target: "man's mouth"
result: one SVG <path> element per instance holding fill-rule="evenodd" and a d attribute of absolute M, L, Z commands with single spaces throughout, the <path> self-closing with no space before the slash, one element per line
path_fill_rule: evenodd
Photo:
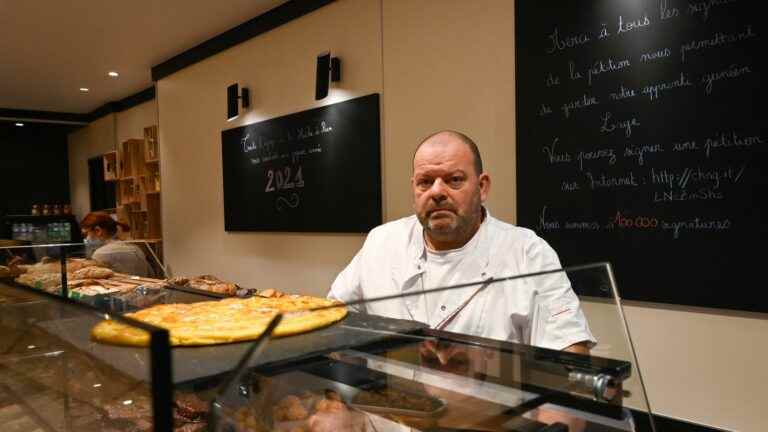
<path fill-rule="evenodd" d="M 437 209 L 430 211 L 428 214 L 430 217 L 437 214 L 438 215 L 441 213 L 445 214 L 448 213 L 452 214 L 454 211 L 450 209 Z"/>

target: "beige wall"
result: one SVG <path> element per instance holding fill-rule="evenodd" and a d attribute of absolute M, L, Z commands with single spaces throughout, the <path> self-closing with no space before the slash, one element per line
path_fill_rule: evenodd
<path fill-rule="evenodd" d="M 768 430 L 768 419 L 764 410 L 768 405 L 768 395 L 765 390 L 768 380 L 766 336 L 768 332 L 768 314 L 720 311 L 709 309 L 630 302 L 625 310 L 638 353 L 643 375 L 652 405 L 657 412 L 672 417 L 731 430 L 761 432 Z"/>
<path fill-rule="evenodd" d="M 762 385 L 768 383 L 768 371 L 765 367 L 766 348 L 759 343 L 768 333 L 768 315 L 753 313 L 715 310 L 702 308 L 633 302 L 626 302 L 623 308 L 637 352 L 645 386 L 654 412 L 670 417 L 732 430 L 747 431 L 766 431 L 768 424 L 761 410 L 768 402 Z M 593 351 L 594 355 L 631 360 L 631 355 L 625 348 L 625 335 L 618 321 L 618 311 L 613 303 L 591 299 L 583 299 L 584 310 L 600 343 Z M 642 390 L 634 374 L 627 387 L 634 395 L 628 399 L 628 406 L 641 409 L 644 403 L 638 392 Z"/>
<path fill-rule="evenodd" d="M 116 135 L 117 143 L 121 143 L 129 139 L 136 138 L 143 138 L 143 131 L 145 127 L 157 124 L 157 101 L 153 99 L 116 114 Z"/>
<path fill-rule="evenodd" d="M 98 119 L 86 126 L 70 134 L 68 138 L 68 154 L 70 186 L 70 192 L 72 211 L 78 220 L 82 219 L 90 210 L 89 181 L 87 160 L 91 158 L 115 150 L 116 114 L 109 114 Z"/>
<path fill-rule="evenodd" d="M 324 294 L 334 277 L 360 247 L 363 235 L 224 233 L 220 137 L 221 130 L 319 106 L 313 99 L 315 54 L 329 48 L 344 61 L 343 83 L 324 104 L 375 92 L 382 92 L 384 217 L 388 221 L 411 213 L 408 182 L 413 146 L 425 135 L 437 129 L 452 128 L 465 131 L 479 142 L 494 183 L 488 207 L 495 216 L 515 222 L 514 8 L 511 0 L 464 1 L 340 0 L 324 8 L 161 80 L 158 85 L 165 252 L 168 265 L 176 275 L 214 274 L 254 288 L 274 287 L 293 292 Z M 768 331 L 765 315 L 732 314 L 634 303 L 625 307 L 654 409 L 663 415 L 735 430 L 762 431 L 766 423 L 759 408 L 768 405 L 768 396 L 760 387 L 768 380 L 761 360 L 768 356 L 768 348 L 759 342 Z M 630 357 L 622 346 L 625 342 L 614 308 L 594 302 L 584 304 L 605 351 Z M 254 107 L 234 124 L 225 122 L 225 87 L 236 81 L 252 89 Z M 628 404 L 640 407 L 637 391 Z"/>
<path fill-rule="evenodd" d="M 319 106 L 314 99 L 315 60 L 318 53 L 329 49 L 343 60 L 343 81 L 339 89 L 333 89 L 325 104 L 378 92 L 382 90 L 380 20 L 378 3 L 369 1 L 339 1 L 157 82 L 160 121 L 161 173 L 163 180 L 163 233 L 166 263 L 174 275 L 213 274 L 250 287 L 263 288 L 272 287 L 288 291 L 324 295 L 336 273 L 342 269 L 361 245 L 363 235 L 267 233 L 225 233 L 224 228 L 221 151 L 221 130 Z M 253 107 L 234 122 L 226 122 L 226 86 L 236 82 L 251 89 Z"/>
<path fill-rule="evenodd" d="M 514 7 L 510 1 L 482 1 L 482 7 L 470 1 L 383 1 L 384 113 L 384 179 L 388 220 L 412 214 L 409 180 L 411 159 L 415 145 L 432 132 L 443 129 L 454 129 L 466 133 L 477 142 L 483 152 L 484 168 L 492 175 L 492 188 L 488 206 L 494 216 L 512 222 L 516 219 L 515 171 L 514 58 Z"/>

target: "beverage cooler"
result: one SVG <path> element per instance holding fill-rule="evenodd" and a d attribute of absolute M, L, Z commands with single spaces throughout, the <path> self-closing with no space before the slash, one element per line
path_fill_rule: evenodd
<path fill-rule="evenodd" d="M 7 215 L 3 217 L 0 229 L 0 238 L 13 240 L 32 245 L 65 243 L 81 243 L 82 238 L 78 222 L 72 214 L 66 215 Z"/>

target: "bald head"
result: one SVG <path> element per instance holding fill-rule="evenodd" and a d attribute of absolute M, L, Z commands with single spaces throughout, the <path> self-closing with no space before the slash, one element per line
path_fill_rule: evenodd
<path fill-rule="evenodd" d="M 466 135 L 460 132 L 451 130 L 442 130 L 428 136 L 419 143 L 414 153 L 414 161 L 416 155 L 421 147 L 427 144 L 432 145 L 439 145 L 457 141 L 467 146 L 473 157 L 473 164 L 476 174 L 479 175 L 483 173 L 483 166 L 481 156 L 478 148 L 475 142 Z"/>

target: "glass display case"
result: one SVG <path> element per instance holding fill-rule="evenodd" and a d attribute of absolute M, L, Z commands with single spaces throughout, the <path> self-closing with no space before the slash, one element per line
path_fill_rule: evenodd
<path fill-rule="evenodd" d="M 487 279 L 475 283 L 421 290 L 407 294 L 347 303 L 352 312 L 340 325 L 336 339 L 324 340 L 325 350 L 295 350 L 285 359 L 281 357 L 293 349 L 293 342 L 264 336 L 241 362 L 236 374 L 220 388 L 214 403 L 212 420 L 216 431 L 372 431 L 393 430 L 453 431 L 465 430 L 536 431 L 654 431 L 647 399 L 609 265 L 597 264 L 570 269 Z M 538 311 L 531 329 L 521 331 L 524 340 L 539 330 L 535 322 L 547 327 L 560 315 L 580 309 L 592 340 L 584 340 L 583 348 L 592 350 L 589 355 L 436 329 L 410 321 L 395 321 L 368 312 L 384 310 L 382 303 L 399 304 L 420 299 L 436 305 L 448 298 L 482 301 L 514 296 L 524 283 L 543 290 L 564 280 L 597 296 L 559 304 L 555 310 Z M 484 315 L 479 319 L 500 322 L 508 317 Z"/>
<path fill-rule="evenodd" d="M 29 287 L 50 293 L 91 303 L 108 302 L 118 299 L 127 299 L 135 296 L 137 287 L 146 290 L 156 290 L 163 287 L 166 276 L 165 268 L 155 255 L 137 243 L 115 242 L 116 247 L 108 246 L 109 251 L 98 256 L 101 260 L 92 259 L 93 250 L 89 250 L 89 245 L 82 243 L 43 244 L 28 246 L 10 246 L 0 247 L 0 281 L 7 283 Z"/>
<path fill-rule="evenodd" d="M 5 431 L 72 431 L 147 430 L 154 424 L 158 430 L 169 430 L 172 424 L 170 407 L 171 389 L 169 369 L 168 331 L 117 315 L 109 315 L 75 301 L 42 291 L 0 285 L 0 403 L 0 423 Z M 146 334 L 152 341 L 149 348 L 136 348 L 134 357 L 126 360 L 129 364 L 117 365 L 110 359 L 101 357 L 89 347 L 87 336 L 89 329 L 108 317 Z M 80 341 L 77 335 L 85 332 L 86 341 Z"/>
<path fill-rule="evenodd" d="M 186 288 L 167 281 L 161 286 L 138 287 L 134 295 L 122 299 L 119 293 L 105 293 L 98 302 L 62 293 L 62 285 L 52 293 L 20 285 L 8 276 L 0 280 L 0 423 L 9 418 L 21 430 L 66 430 L 175 431 L 183 430 L 321 432 L 405 430 L 438 431 L 478 430 L 523 431 L 655 431 L 643 383 L 611 269 L 606 263 L 528 275 L 502 275 L 468 284 L 428 289 L 346 304 L 349 313 L 339 322 L 294 336 L 276 337 L 274 331 L 284 319 L 320 311 L 316 309 L 273 316 L 270 325 L 254 340 L 207 346 L 171 347 L 168 331 L 132 319 L 124 313 L 159 303 L 189 303 L 220 300 L 224 295 Z M 534 287 L 533 292 L 564 281 L 574 286 L 578 302 L 536 304 L 530 314 L 530 328 L 521 323 L 518 336 L 504 340 L 453 331 L 448 327 L 377 315 L 386 304 L 395 308 L 412 301 L 438 302 L 451 297 L 459 304 L 514 296 L 521 286 Z M 587 354 L 531 345 L 536 333 L 549 327 L 561 314 L 582 313 L 591 337 L 576 344 L 577 350 L 590 349 Z M 93 341 L 91 329 L 105 317 L 115 319 L 146 331 L 152 342 L 146 347 L 116 346 Z M 513 318 L 481 313 L 478 318 L 491 324 Z M 238 293 L 245 297 L 261 294 L 254 290 Z M 60 271 L 60 281 L 69 273 Z"/>

